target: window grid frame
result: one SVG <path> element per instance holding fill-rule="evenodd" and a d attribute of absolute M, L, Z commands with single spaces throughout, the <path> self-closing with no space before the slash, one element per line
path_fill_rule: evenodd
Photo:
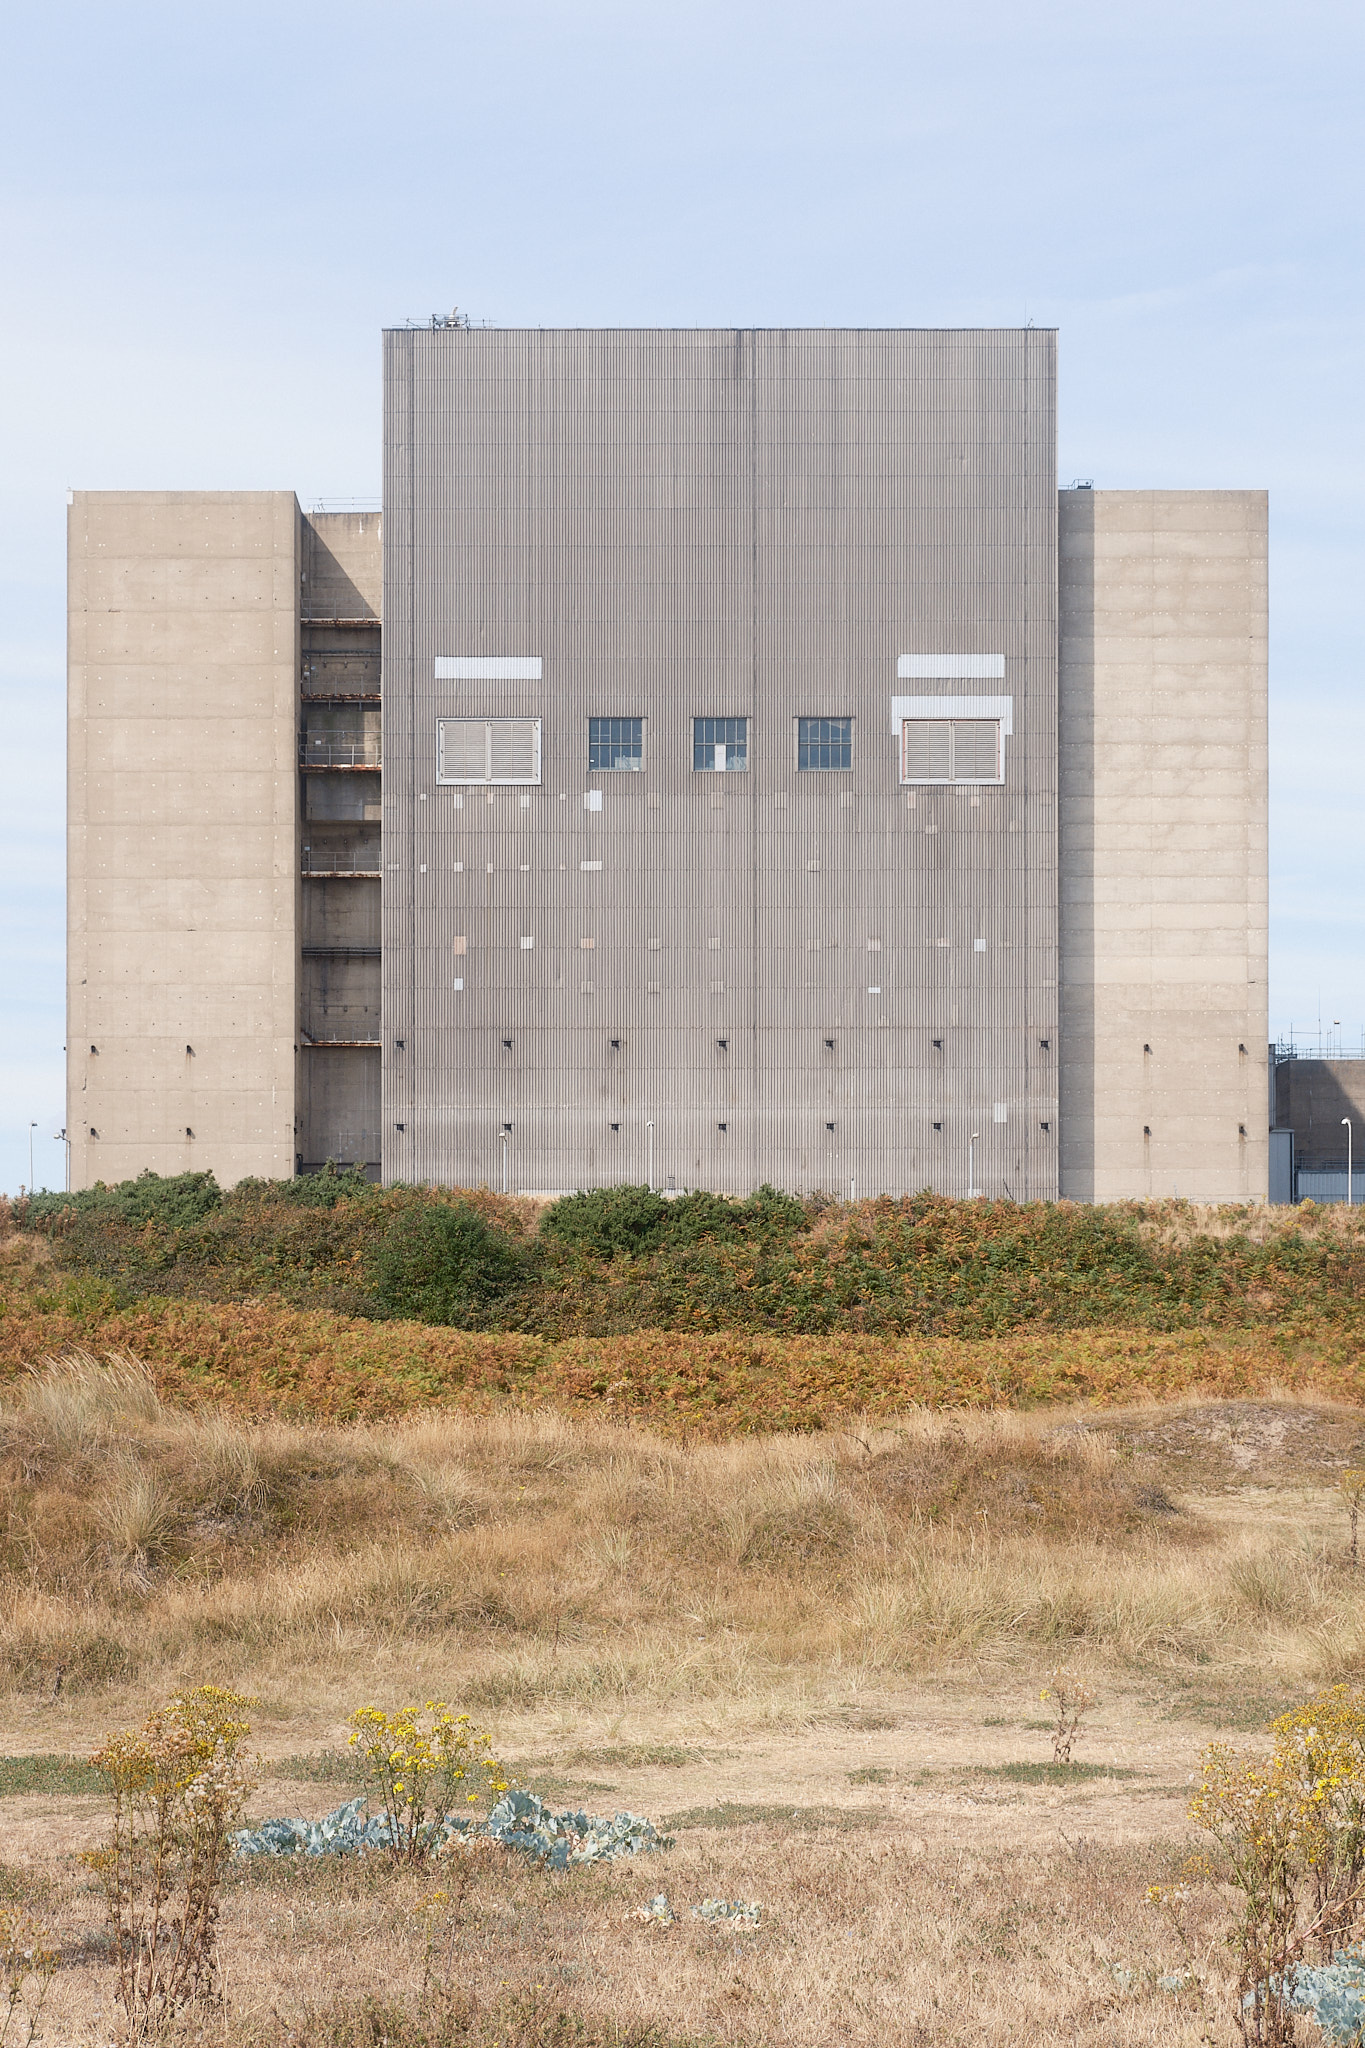
<path fill-rule="evenodd" d="M 588 773 L 639 773 L 644 771 L 644 753 L 645 721 L 644 717 L 624 717 L 609 715 L 588 717 Z M 635 745 L 630 750 L 624 746 L 621 728 L 631 728 Z M 633 752 L 634 759 L 621 758 L 628 751 Z M 605 734 L 603 728 L 613 729 Z M 603 758 L 614 754 L 616 758 Z"/>
<path fill-rule="evenodd" d="M 738 717 L 694 717 L 692 721 L 693 733 L 692 773 L 712 773 L 749 772 L 749 719 L 746 715 Z M 717 766 L 714 756 L 718 747 L 725 747 L 726 758 L 723 768 Z M 740 755 L 738 759 L 730 759 L 732 747 Z M 709 751 L 711 759 L 701 758 Z"/>
<path fill-rule="evenodd" d="M 854 720 L 852 716 L 798 716 L 796 723 L 797 733 L 797 752 L 796 767 L 798 773 L 851 773 L 853 765 Z M 836 748 L 842 753 L 842 759 L 810 759 L 812 753 L 831 754 Z M 811 732 L 810 728 L 823 728 L 819 733 Z M 839 736 L 835 736 L 833 728 L 840 728 Z"/>

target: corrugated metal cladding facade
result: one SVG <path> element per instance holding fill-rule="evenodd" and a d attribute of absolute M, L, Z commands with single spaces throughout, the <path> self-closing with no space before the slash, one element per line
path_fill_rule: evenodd
<path fill-rule="evenodd" d="M 413 330 L 385 335 L 384 1170 L 387 1179 L 500 1184 L 505 1126 L 511 1187 L 541 1191 L 645 1179 L 650 1119 L 658 1186 L 964 1192 L 972 1131 L 979 1188 L 1020 1198 L 1055 1196 L 1057 994 L 1055 337 L 1047 331 Z M 1013 696 L 1002 787 L 903 789 L 890 699 L 902 693 Z M 434 780 L 438 716 L 539 716 L 544 745 L 540 786 L 454 792 Z M 852 772 L 797 772 L 796 719 L 829 714 L 855 720 Z M 645 719 L 644 772 L 588 773 L 588 720 L 595 715 Z M 749 718 L 748 773 L 693 773 L 692 718 Z M 897 682 L 900 655 L 1003 654 L 1005 681 Z M 540 657 L 542 681 L 434 681 L 439 657 Z"/>

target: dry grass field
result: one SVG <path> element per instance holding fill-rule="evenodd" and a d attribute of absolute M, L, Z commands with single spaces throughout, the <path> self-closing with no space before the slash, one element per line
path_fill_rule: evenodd
<path fill-rule="evenodd" d="M 669 1827 L 673 1848 L 552 1876 L 488 1850 L 461 1860 L 446 1906 L 423 1907 L 434 1879 L 354 1860 L 238 1864 L 230 1872 L 221 1932 L 228 2001 L 202 2038 L 280 2044 L 749 2044 L 1187 2043 L 1234 2040 L 1218 1890 L 1196 1890 L 1183 1942 L 1143 1894 L 1178 1870 L 1194 1836 L 1185 1805 L 1202 1746 L 1222 1733 L 1240 1739 L 1321 1684 L 1365 1672 L 1365 1572 L 1352 1565 L 1338 1476 L 1365 1459 L 1365 1413 L 1306 1396 L 952 1415 L 915 1410 L 825 1433 L 680 1443 L 635 1426 L 553 1412 L 421 1413 L 379 1424 L 252 1423 L 166 1405 L 136 1360 L 73 1357 L 11 1383 L 0 1416 L 5 1495 L 1 1893 L 30 1902 L 63 1941 L 44 2037 L 79 2044 L 118 2038 L 98 1898 L 77 1857 L 100 1838 L 101 1799 L 73 1758 L 183 1684 L 214 1681 L 254 1694 L 255 1814 L 321 1814 L 351 1791 L 343 1727 L 355 1706 L 443 1696 L 489 1725 L 518 1782 L 561 1803 L 646 1814 Z M 1054 1770 L 1041 1687 L 1065 1663 L 1099 1695 L 1069 1772 Z M 761 1902 L 758 1932 L 725 1932 L 690 1915 L 707 1894 Z M 680 1917 L 668 1928 L 632 1916 L 661 1890 Z"/>

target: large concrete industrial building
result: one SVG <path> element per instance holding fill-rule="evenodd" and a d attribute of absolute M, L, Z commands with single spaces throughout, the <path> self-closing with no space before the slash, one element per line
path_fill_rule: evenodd
<path fill-rule="evenodd" d="M 385 1178 L 551 1191 L 612 1182 L 1040 1197 L 1266 1197 L 1266 497 L 1260 492 L 1057 490 L 1055 336 L 1043 330 L 495 330 L 448 323 L 386 334 L 383 514 L 302 513 L 291 493 L 74 493 L 70 509 L 70 1096 L 73 1184 L 210 1166 L 224 1182 L 348 1161 Z"/>

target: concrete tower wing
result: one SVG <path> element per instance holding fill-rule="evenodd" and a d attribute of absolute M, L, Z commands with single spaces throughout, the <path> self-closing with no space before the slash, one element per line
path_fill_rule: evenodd
<path fill-rule="evenodd" d="M 150 1167 L 164 1174 L 209 1167 L 222 1179 L 293 1172 L 298 920 L 296 710 L 299 653 L 300 522 L 293 493 L 74 493 L 69 512 L 69 967 L 68 1110 L 73 1185 L 118 1180 Z"/>
<path fill-rule="evenodd" d="M 1262 491 L 1070 491 L 1060 493 L 1061 732 L 1062 1193 L 1085 1201 L 1174 1194 L 1200 1201 L 1265 1200 L 1267 1191 L 1267 498 Z"/>
<path fill-rule="evenodd" d="M 311 1155 L 378 1165 L 380 529 L 378 514 L 303 517 L 291 492 L 76 493 L 69 509 L 68 1119 L 73 1185 L 209 1168 L 227 1185 L 246 1175 L 289 1176 Z"/>

